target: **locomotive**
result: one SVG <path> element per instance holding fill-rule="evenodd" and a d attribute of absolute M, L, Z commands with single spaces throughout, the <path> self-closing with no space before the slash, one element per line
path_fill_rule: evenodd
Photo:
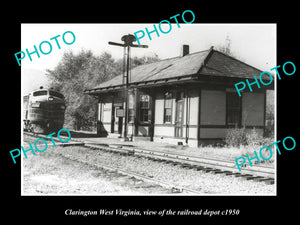
<path fill-rule="evenodd" d="M 66 108 L 64 96 L 60 93 L 51 89 L 45 89 L 41 86 L 40 89 L 34 91 L 23 97 L 23 113 L 24 131 L 30 131 L 28 132 L 48 134 L 55 132 L 63 128 L 65 111 Z"/>

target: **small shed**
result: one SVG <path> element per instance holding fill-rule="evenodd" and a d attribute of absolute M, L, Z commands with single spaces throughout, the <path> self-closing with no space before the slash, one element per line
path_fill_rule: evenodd
<path fill-rule="evenodd" d="M 243 89 L 241 98 L 237 93 L 234 84 L 243 81 L 248 78 L 250 82 L 254 81 L 254 75 L 258 78 L 262 71 L 212 48 L 202 51 L 189 54 L 188 46 L 183 46 L 183 54 L 180 56 L 138 66 L 132 69 L 129 83 L 128 106 L 128 135 L 134 138 L 143 138 L 152 141 L 175 143 L 181 142 L 195 147 L 201 144 L 213 143 L 224 140 L 227 128 L 244 127 L 248 129 L 257 128 L 259 132 L 264 132 L 266 112 L 266 89 L 273 89 L 272 85 L 256 88 L 252 86 L 253 92 Z M 100 84 L 91 89 L 85 90 L 86 94 L 98 96 L 98 135 L 120 136 L 124 129 L 124 93 L 123 74 Z"/>

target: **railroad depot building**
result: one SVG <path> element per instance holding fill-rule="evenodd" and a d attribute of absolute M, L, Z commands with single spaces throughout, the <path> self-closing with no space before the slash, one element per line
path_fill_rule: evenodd
<path fill-rule="evenodd" d="M 248 78 L 249 82 L 254 82 L 254 76 L 259 78 L 261 71 L 243 62 L 211 48 L 207 50 L 189 54 L 189 46 L 183 45 L 181 56 L 162 60 L 157 62 L 137 66 L 131 70 L 128 95 L 128 137 L 143 137 L 149 141 L 187 144 L 193 147 L 197 147 L 202 144 L 214 143 L 224 140 L 227 128 L 244 127 L 248 129 L 257 128 L 259 132 L 264 132 L 266 111 L 266 88 L 272 89 L 273 85 L 257 88 L 256 84 L 252 85 L 253 93 L 248 89 L 244 89 L 240 98 L 234 85 Z M 123 76 L 122 74 L 91 89 L 85 90 L 86 94 L 97 96 L 98 100 L 97 135 L 102 136 L 120 136 L 124 130 L 124 91 Z"/>

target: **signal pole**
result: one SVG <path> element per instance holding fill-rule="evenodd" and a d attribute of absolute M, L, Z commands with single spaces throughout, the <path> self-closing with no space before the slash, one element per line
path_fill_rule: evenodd
<path fill-rule="evenodd" d="M 149 47 L 146 45 L 137 45 L 132 43 L 136 41 L 135 35 L 129 34 L 127 35 L 122 36 L 121 40 L 125 43 L 121 44 L 123 43 L 108 42 L 108 44 L 113 45 L 120 46 L 124 48 L 124 58 L 123 63 L 124 61 L 123 69 L 124 67 L 123 76 L 124 91 L 125 99 L 125 111 L 124 115 L 125 119 L 124 128 L 124 140 L 127 141 L 129 140 L 127 136 L 128 134 L 128 87 L 129 81 L 130 61 L 130 47 L 147 48 Z M 125 65 L 125 61 L 126 55 L 127 53 L 127 59 L 126 66 Z M 126 67 L 126 74 L 125 71 L 125 67 Z"/>

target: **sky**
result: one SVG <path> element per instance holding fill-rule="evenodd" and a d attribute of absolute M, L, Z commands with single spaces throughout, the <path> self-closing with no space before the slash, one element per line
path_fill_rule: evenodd
<path fill-rule="evenodd" d="M 170 32 L 166 34 L 160 33 L 159 37 L 154 33 L 151 34 L 152 40 L 148 40 L 147 33 L 144 38 L 140 39 L 140 43 L 150 46 L 147 48 L 132 48 L 131 53 L 132 57 L 152 56 L 156 53 L 160 59 L 176 57 L 181 54 L 181 49 L 183 44 L 188 44 L 190 47 L 190 53 L 206 50 L 213 46 L 218 46 L 225 45 L 227 36 L 231 39 L 231 49 L 234 55 L 239 59 L 263 71 L 267 71 L 276 66 L 276 24 L 199 24 L 181 24 L 179 29 L 176 23 L 172 23 L 172 28 Z M 83 50 L 90 50 L 96 55 L 100 55 L 105 52 L 110 53 L 115 60 L 123 57 L 123 48 L 116 46 L 108 45 L 109 41 L 122 43 L 121 38 L 124 34 L 134 33 L 142 29 L 145 33 L 145 26 L 149 31 L 153 30 L 153 24 L 159 25 L 156 23 L 150 24 L 87 24 L 83 23 L 79 24 L 62 24 L 58 23 L 54 24 L 31 24 L 23 23 L 21 26 L 21 51 L 25 52 L 26 48 L 30 52 L 34 51 L 34 45 L 38 48 L 41 42 L 48 41 L 52 44 L 52 52 L 47 55 L 40 54 L 40 58 L 35 54 L 31 54 L 32 60 L 31 62 L 27 55 L 21 62 L 22 84 L 25 78 L 29 84 L 31 79 L 38 79 L 38 75 L 32 76 L 28 76 L 22 71 L 41 71 L 44 75 L 45 69 L 54 69 L 62 57 L 65 51 L 72 50 L 75 54 Z M 62 35 L 67 31 L 72 31 L 76 38 L 75 42 L 70 45 L 66 45 L 62 39 Z M 54 40 L 49 39 L 58 35 L 61 35 L 58 39 L 61 49 L 58 48 Z M 168 30 L 167 24 L 163 24 L 162 29 Z M 69 34 L 65 36 L 67 41 L 72 39 Z M 47 44 L 43 44 L 44 51 L 47 51 Z"/>

